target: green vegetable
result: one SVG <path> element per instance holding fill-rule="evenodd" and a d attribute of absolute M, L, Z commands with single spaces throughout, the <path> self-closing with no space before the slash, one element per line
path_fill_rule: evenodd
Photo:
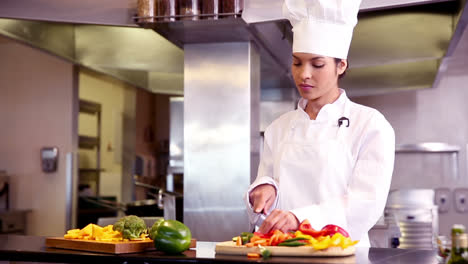
<path fill-rule="evenodd" d="M 252 233 L 246 232 L 242 232 L 240 236 L 242 240 L 242 245 L 244 245 L 250 242 L 250 239 L 255 235 Z M 237 237 L 233 237 L 232 240 L 233 242 L 237 242 L 237 240 L 239 236 L 235 236 Z"/>
<path fill-rule="evenodd" d="M 149 237 L 153 240 L 154 240 L 157 234 L 157 230 L 160 225 L 164 220 L 165 219 L 161 218 L 159 219 L 154 223 L 149 231 Z"/>
<path fill-rule="evenodd" d="M 283 243 L 296 241 L 301 240 L 308 240 L 308 238 L 302 237 L 294 237 L 296 238 L 291 238 L 284 241 L 283 242 Z"/>
<path fill-rule="evenodd" d="M 271 251 L 260 245 L 259 244 L 260 249 L 260 253 L 262 256 L 264 260 L 266 260 L 270 258 L 271 256 Z"/>
<path fill-rule="evenodd" d="M 191 234 L 190 230 L 187 226 L 180 222 L 176 220 L 164 220 L 159 226 L 154 240 L 154 244 L 157 250 L 160 250 L 170 254 L 175 254 L 180 253 L 188 249 L 190 245 L 191 239 Z"/>
<path fill-rule="evenodd" d="M 242 245 L 244 245 L 250 242 L 251 237 L 252 238 L 254 234 L 252 233 L 246 232 L 242 232 L 241 235 L 242 241 Z"/>
<path fill-rule="evenodd" d="M 122 232 L 122 235 L 124 239 L 136 239 L 141 238 L 140 235 L 144 233 L 145 233 L 147 228 L 145 223 L 144 220 L 137 216 L 133 215 L 129 215 L 121 218 L 113 225 L 113 230 L 116 230 Z"/>
<path fill-rule="evenodd" d="M 308 244 L 305 242 L 296 241 L 293 241 L 289 242 L 283 242 L 277 245 L 280 246 L 284 246 L 295 247 L 302 246 Z"/>

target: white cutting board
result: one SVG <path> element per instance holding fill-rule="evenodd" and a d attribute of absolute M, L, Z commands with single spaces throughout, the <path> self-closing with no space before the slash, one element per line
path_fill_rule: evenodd
<path fill-rule="evenodd" d="M 270 251 L 272 256 L 286 256 L 309 257 L 342 257 L 347 256 L 354 255 L 355 251 L 355 247 L 351 246 L 343 250 L 341 247 L 333 247 L 322 250 L 316 250 L 310 246 L 293 247 L 279 246 L 266 246 L 264 247 Z M 260 249 L 256 247 L 236 246 L 235 242 L 231 241 L 219 242 L 221 243 L 216 244 L 215 250 L 216 254 L 235 255 L 247 255 L 247 253 L 260 253 Z"/>

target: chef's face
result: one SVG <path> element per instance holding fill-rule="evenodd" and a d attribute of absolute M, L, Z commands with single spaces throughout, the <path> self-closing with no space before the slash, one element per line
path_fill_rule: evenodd
<path fill-rule="evenodd" d="M 293 53 L 292 72 L 295 83 L 301 96 L 308 100 L 314 100 L 337 92 L 338 86 L 338 77 L 346 70 L 347 64 L 347 60 L 342 60 L 337 63 L 334 58 L 308 53 Z"/>

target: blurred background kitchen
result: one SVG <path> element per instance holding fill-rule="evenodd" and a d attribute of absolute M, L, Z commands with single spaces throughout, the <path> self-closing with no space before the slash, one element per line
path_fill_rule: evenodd
<path fill-rule="evenodd" d="M 152 6 L 155 1 L 117 0 L 71 2 L 56 0 L 34 1 L 0 1 L 0 233 L 23 233 L 33 235 L 60 236 L 68 229 L 106 218 L 127 214 L 183 220 L 191 229 L 198 240 L 222 241 L 248 228 L 242 195 L 255 177 L 262 146 L 262 131 L 280 114 L 295 108 L 298 96 L 289 71 L 291 60 L 291 28 L 286 20 L 265 21 L 247 26 L 245 22 L 259 3 L 269 4 L 267 0 L 162 1 L 173 10 Z M 383 113 L 395 129 L 397 146 L 395 168 L 386 212 L 371 232 L 373 246 L 423 247 L 434 247 L 433 236 L 440 234 L 448 235 L 453 223 L 468 224 L 468 122 L 468 85 L 468 11 L 465 1 L 394 0 L 390 1 L 363 0 L 349 56 L 350 68 L 341 84 L 353 101 L 376 108 Z"/>

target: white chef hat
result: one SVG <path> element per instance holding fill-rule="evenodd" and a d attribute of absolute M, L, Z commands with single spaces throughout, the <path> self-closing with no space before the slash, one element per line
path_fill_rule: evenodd
<path fill-rule="evenodd" d="M 289 19 L 293 27 L 293 52 L 299 52 L 312 53 L 337 58 L 346 59 L 351 41 L 354 27 L 357 23 L 357 16 L 361 0 L 285 0 L 283 6 L 283 14 L 285 18 Z"/>

